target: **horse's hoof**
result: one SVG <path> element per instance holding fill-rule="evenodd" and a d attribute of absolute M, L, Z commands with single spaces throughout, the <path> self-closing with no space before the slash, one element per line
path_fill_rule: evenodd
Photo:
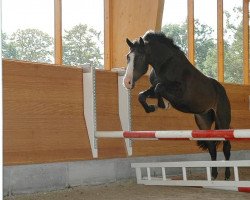
<path fill-rule="evenodd" d="M 218 174 L 217 168 L 215 167 L 213 167 L 212 170 L 212 179 L 215 180 L 217 178 Z"/>
<path fill-rule="evenodd" d="M 212 178 L 210 179 L 215 180 L 216 180 L 216 179 L 218 175 L 218 173 L 212 173 Z"/>
<path fill-rule="evenodd" d="M 230 170 L 230 168 L 226 168 L 225 173 L 225 180 L 229 180 L 231 175 Z"/>
<path fill-rule="evenodd" d="M 157 107 L 153 105 L 149 105 L 147 109 L 145 109 L 146 113 L 148 113 L 156 111 Z"/>
<path fill-rule="evenodd" d="M 225 177 L 225 181 L 229 181 L 231 179 L 228 177 L 229 178 Z"/>
<path fill-rule="evenodd" d="M 170 102 L 165 99 L 163 99 L 165 107 L 165 110 L 169 109 L 171 106 Z"/>
<path fill-rule="evenodd" d="M 170 103 L 166 100 L 164 98 L 162 102 L 158 102 L 158 107 L 162 109 L 165 109 L 166 110 L 170 108 Z"/>

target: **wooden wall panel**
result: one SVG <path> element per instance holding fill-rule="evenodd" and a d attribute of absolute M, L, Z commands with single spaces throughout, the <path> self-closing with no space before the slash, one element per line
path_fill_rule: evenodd
<path fill-rule="evenodd" d="M 97 81 L 96 85 L 97 103 L 97 130 L 103 131 L 105 130 L 110 131 L 121 130 L 121 126 L 119 118 L 118 107 L 118 101 L 117 74 L 115 73 L 104 71 L 98 71 L 96 77 Z M 123 139 L 98 139 L 98 145 L 100 149 L 99 154 L 99 158 L 112 157 L 117 157 L 118 155 L 123 157 L 127 155 L 126 154 L 124 147 Z"/>
<path fill-rule="evenodd" d="M 25 163 L 34 163 L 44 161 L 50 162 L 57 161 L 62 161 L 66 159 L 75 160 L 84 158 L 89 160 L 91 157 L 88 140 L 83 133 L 86 129 L 82 112 L 82 79 L 81 70 L 58 66 L 42 65 L 23 62 L 7 61 L 3 61 L 3 81 L 4 125 L 4 163 L 8 164 Z"/>
<path fill-rule="evenodd" d="M 75 68 L 65 67 L 57 65 L 51 65 L 5 60 L 3 63 L 3 67 L 4 141 L 4 165 L 53 162 L 76 160 L 88 160 L 92 158 L 86 127 L 85 120 L 83 116 L 83 103 L 82 70 Z M 137 84 L 135 88 L 132 92 L 132 116 L 133 122 L 131 127 L 135 130 L 155 130 L 188 129 L 196 129 L 192 114 L 185 114 L 177 111 L 172 108 L 166 111 L 160 110 L 154 113 L 146 114 L 138 103 L 137 98 L 138 92 L 148 87 L 148 77 L 144 76 Z M 121 127 L 118 114 L 117 79 L 117 74 L 105 71 L 98 71 L 96 84 L 97 90 L 97 120 L 98 130 L 121 130 Z M 157 155 L 169 155 L 201 152 L 195 144 L 195 142 L 185 141 L 134 141 L 134 156 Z M 226 89 L 229 95 L 232 106 L 232 128 L 250 128 L 250 117 L 249 104 L 250 86 L 231 85 L 225 84 Z M 114 158 L 126 156 L 123 139 L 99 139 L 98 142 L 100 158 Z M 250 142 L 246 141 L 242 142 L 232 142 L 233 150 L 239 150 L 250 149 Z"/>
<path fill-rule="evenodd" d="M 133 40 L 138 37 L 144 35 L 145 32 L 149 30 L 158 30 L 161 24 L 164 0 L 128 0 L 124 1 L 118 0 L 105 0 L 105 50 L 104 54 L 105 60 L 105 69 L 111 69 L 115 67 L 124 67 L 126 64 L 126 58 L 125 56 L 128 52 L 128 48 L 126 42 L 126 38 Z"/>

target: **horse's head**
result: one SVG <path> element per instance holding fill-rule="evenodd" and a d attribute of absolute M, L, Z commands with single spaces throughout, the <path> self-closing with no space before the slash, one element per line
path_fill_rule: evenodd
<path fill-rule="evenodd" d="M 148 64 L 146 56 L 145 44 L 142 38 L 140 37 L 139 41 L 136 41 L 132 42 L 128 39 L 125 40 L 130 48 L 130 51 L 127 56 L 127 67 L 125 76 L 123 82 L 124 86 L 128 89 L 132 89 L 134 86 L 136 81 L 143 75 L 147 72 L 148 68 Z"/>

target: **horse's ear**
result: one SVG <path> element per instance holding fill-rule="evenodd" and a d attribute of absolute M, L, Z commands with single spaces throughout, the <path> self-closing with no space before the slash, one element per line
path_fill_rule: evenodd
<path fill-rule="evenodd" d="M 139 42 L 141 46 L 144 46 L 145 45 L 143 40 L 140 36 Z"/>
<path fill-rule="evenodd" d="M 134 45 L 127 37 L 126 40 L 126 41 L 129 47 L 132 48 Z"/>

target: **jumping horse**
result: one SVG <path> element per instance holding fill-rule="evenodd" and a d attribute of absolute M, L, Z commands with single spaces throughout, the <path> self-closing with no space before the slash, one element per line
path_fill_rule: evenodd
<path fill-rule="evenodd" d="M 124 86 L 128 89 L 133 89 L 137 80 L 147 72 L 149 65 L 153 66 L 150 76 L 150 81 L 152 85 L 148 90 L 144 91 L 139 94 L 139 100 L 143 107 L 147 113 L 156 111 L 155 106 L 147 104 L 146 99 L 150 97 L 158 99 L 158 107 L 165 108 L 169 104 L 165 104 L 163 100 L 167 100 L 171 105 L 174 108 L 182 112 L 194 114 L 195 121 L 199 129 L 204 130 L 210 130 L 215 121 L 215 129 L 229 129 L 231 120 L 231 110 L 230 103 L 224 88 L 219 82 L 212 78 L 208 77 L 203 74 L 189 62 L 184 53 L 178 46 L 174 44 L 173 40 L 167 37 L 161 32 L 148 31 L 140 38 L 132 42 L 128 38 L 126 41 L 131 50 L 127 55 L 127 67 L 123 82 Z M 204 150 L 208 150 L 212 161 L 216 160 L 217 154 L 217 147 L 220 142 L 218 141 L 197 141 L 197 145 Z M 227 140 L 223 142 L 223 152 L 226 160 L 230 160 L 231 143 Z M 213 180 L 217 178 L 218 172 L 215 166 L 212 170 L 212 174 Z M 225 171 L 225 180 L 230 179 L 230 170 L 228 166 Z"/>

